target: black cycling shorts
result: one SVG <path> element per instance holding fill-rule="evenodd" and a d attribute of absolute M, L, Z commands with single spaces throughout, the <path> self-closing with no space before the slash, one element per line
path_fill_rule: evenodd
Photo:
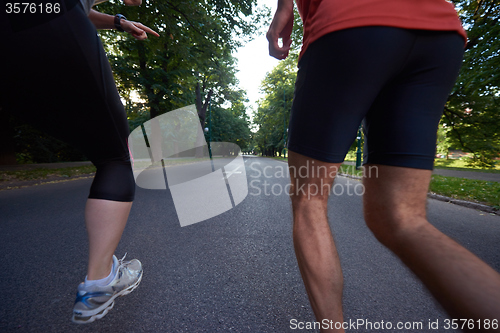
<path fill-rule="evenodd" d="M 436 146 L 437 128 L 447 99 L 456 79 L 462 60 L 465 40 L 456 32 L 411 30 L 388 27 L 362 27 L 333 32 L 322 37 L 310 45 L 300 60 L 289 126 L 289 150 L 324 162 L 341 163 L 356 137 L 357 130 L 363 119 L 365 135 L 364 164 L 369 163 L 432 170 Z"/>

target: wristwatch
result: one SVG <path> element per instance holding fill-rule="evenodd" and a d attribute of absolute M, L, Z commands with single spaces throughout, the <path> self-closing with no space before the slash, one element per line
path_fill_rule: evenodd
<path fill-rule="evenodd" d="M 121 32 L 125 32 L 121 25 L 121 19 L 125 19 L 126 21 L 126 17 L 124 15 L 120 14 L 116 14 L 114 18 L 114 24 L 117 30 Z"/>

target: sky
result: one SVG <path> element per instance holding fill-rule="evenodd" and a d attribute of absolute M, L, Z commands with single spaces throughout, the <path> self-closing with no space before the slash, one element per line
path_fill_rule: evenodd
<path fill-rule="evenodd" d="M 234 55 L 238 60 L 237 68 L 239 71 L 236 75 L 239 82 L 239 87 L 247 91 L 247 97 L 250 101 L 249 105 L 256 109 L 256 103 L 259 98 L 263 98 L 264 96 L 260 94 L 259 89 L 261 82 L 265 77 L 266 73 L 271 71 L 280 61 L 268 55 L 268 43 L 264 33 L 259 36 L 256 36 L 252 41 L 239 48 Z M 266 5 L 271 8 L 272 15 L 274 15 L 277 5 L 278 0 L 257 0 L 258 6 Z"/>

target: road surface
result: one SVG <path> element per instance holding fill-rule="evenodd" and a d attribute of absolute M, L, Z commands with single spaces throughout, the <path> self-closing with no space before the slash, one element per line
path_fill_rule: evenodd
<path fill-rule="evenodd" d="M 244 157 L 250 193 L 243 202 L 225 213 L 205 221 L 185 227 L 180 227 L 169 190 L 138 190 L 128 224 L 116 254 L 120 256 L 128 252 L 127 258 L 139 258 L 144 266 L 144 277 L 140 286 L 131 294 L 117 300 L 115 306 L 106 317 L 88 325 L 74 325 L 70 320 L 77 285 L 84 279 L 87 247 L 83 215 L 84 206 L 91 180 L 86 179 L 0 192 L 0 332 L 318 332 L 293 328 L 314 320 L 296 263 L 291 237 L 291 216 L 289 200 L 284 192 L 288 183 L 285 163 L 266 158 Z M 361 209 L 361 198 L 353 193 L 359 183 L 355 180 L 339 177 L 336 195 L 330 197 L 329 217 L 342 262 L 345 281 L 344 302 L 345 322 L 363 320 L 377 326 L 390 324 L 423 325 L 407 329 L 367 329 L 365 325 L 349 332 L 456 332 L 444 327 L 446 315 L 407 269 L 387 250 L 376 241 L 364 224 Z M 435 226 L 457 240 L 500 271 L 500 217 L 439 201 L 428 200 L 429 218 Z M 440 329 L 430 330 L 428 324 L 437 322 Z"/>

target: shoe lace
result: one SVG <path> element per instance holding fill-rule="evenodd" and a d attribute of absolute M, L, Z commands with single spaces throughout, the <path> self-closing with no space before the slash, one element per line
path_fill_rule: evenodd
<path fill-rule="evenodd" d="M 118 259 L 118 263 L 117 276 L 119 280 L 122 277 L 123 271 L 131 261 L 125 261 L 125 257 L 127 256 L 127 251 L 124 256 L 120 259 Z"/>
<path fill-rule="evenodd" d="M 118 261 L 120 266 L 123 265 L 125 265 L 130 263 L 130 261 L 126 261 L 124 260 L 126 257 L 128 252 L 126 252 L 124 256 L 120 259 Z"/>

